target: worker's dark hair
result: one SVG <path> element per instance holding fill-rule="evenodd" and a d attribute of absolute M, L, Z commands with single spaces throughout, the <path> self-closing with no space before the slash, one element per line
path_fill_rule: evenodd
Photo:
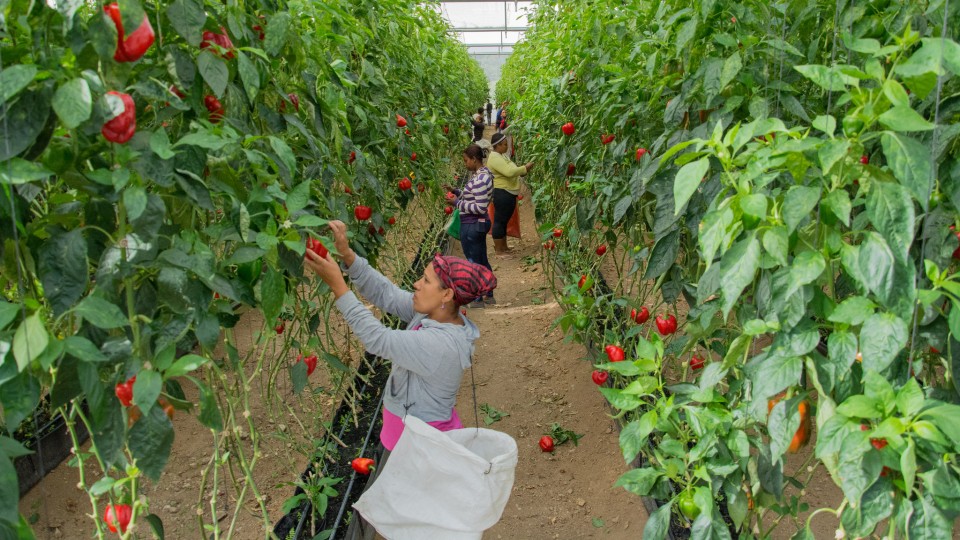
<path fill-rule="evenodd" d="M 472 144 L 463 151 L 464 155 L 473 159 L 478 160 L 482 163 L 486 158 L 488 154 L 488 151 L 475 144 Z"/>

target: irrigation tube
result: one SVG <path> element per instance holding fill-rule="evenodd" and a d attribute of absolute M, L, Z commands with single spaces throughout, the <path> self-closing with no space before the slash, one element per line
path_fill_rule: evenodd
<path fill-rule="evenodd" d="M 331 528 L 333 532 L 331 533 L 330 540 L 334 540 L 337 530 L 345 512 L 357 475 L 355 470 L 346 489 L 339 511 Z M 364 454 L 369 444 L 370 438 L 373 432 L 373 428 L 377 425 L 377 419 L 379 412 L 383 406 L 383 401 L 385 393 L 381 391 L 381 395 L 377 406 L 374 410 L 373 420 L 370 422 L 362 449 L 361 454 Z M 299 528 L 296 537 L 299 538 Z"/>

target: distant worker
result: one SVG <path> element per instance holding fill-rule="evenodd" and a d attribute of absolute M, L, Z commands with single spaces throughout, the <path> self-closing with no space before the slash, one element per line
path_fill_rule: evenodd
<path fill-rule="evenodd" d="M 506 237 L 507 225 L 516 210 L 517 202 L 517 196 L 520 192 L 520 176 L 526 175 L 533 166 L 532 162 L 519 166 L 512 162 L 506 155 L 508 151 L 508 140 L 502 133 L 496 133 L 490 138 L 494 150 L 490 155 L 487 161 L 487 168 L 494 174 L 494 186 L 492 202 L 494 207 L 494 215 L 492 227 L 492 235 L 497 258 L 511 258 Z"/>
<path fill-rule="evenodd" d="M 499 127 L 503 122 L 505 128 L 506 108 L 509 102 L 505 101 L 501 105 L 501 107 L 498 112 L 497 116 L 495 120 L 495 124 L 498 129 L 502 129 Z"/>
<path fill-rule="evenodd" d="M 490 126 L 494 125 L 493 107 L 489 99 L 488 99 L 485 106 L 486 112 L 487 121 Z"/>
<path fill-rule="evenodd" d="M 446 203 L 460 210 L 460 240 L 464 255 L 467 260 L 493 270 L 488 260 L 486 238 L 492 226 L 488 213 L 488 207 L 493 189 L 493 174 L 484 164 L 488 151 L 477 144 L 472 144 L 463 151 L 463 163 L 471 175 L 462 190 L 446 184 L 442 187 L 455 195 L 455 199 L 448 199 Z M 478 297 L 467 305 L 471 308 L 483 308 L 485 304 L 496 304 L 492 290 L 484 297 Z"/>
<path fill-rule="evenodd" d="M 482 139 L 485 125 L 483 119 L 483 109 L 479 108 L 477 113 L 473 115 L 472 119 L 473 131 L 473 137 L 472 141 L 476 142 Z"/>

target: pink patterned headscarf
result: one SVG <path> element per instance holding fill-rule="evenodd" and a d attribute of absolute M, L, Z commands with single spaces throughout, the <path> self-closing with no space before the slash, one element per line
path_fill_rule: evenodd
<path fill-rule="evenodd" d="M 466 305 L 477 298 L 482 297 L 495 289 L 497 285 L 497 280 L 493 272 L 489 269 L 461 258 L 449 256 L 442 256 L 438 254 L 434 256 L 433 267 L 442 283 L 448 288 L 454 290 L 454 300 L 457 305 Z"/>

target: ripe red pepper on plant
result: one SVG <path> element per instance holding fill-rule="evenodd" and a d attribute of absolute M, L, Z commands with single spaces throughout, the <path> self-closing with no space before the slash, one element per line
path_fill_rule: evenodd
<path fill-rule="evenodd" d="M 543 248 L 547 250 L 552 250 L 555 248 L 555 244 L 553 240 L 548 240 L 547 242 L 543 243 Z"/>
<path fill-rule="evenodd" d="M 607 372 L 596 370 L 594 370 L 591 377 L 593 382 L 597 385 L 603 385 L 607 381 L 609 376 Z"/>
<path fill-rule="evenodd" d="M 666 318 L 659 314 L 656 318 L 656 324 L 658 331 L 661 335 L 666 335 L 673 334 L 677 328 L 677 321 L 674 315 L 670 314 Z"/>
<path fill-rule="evenodd" d="M 307 368 L 307 374 L 308 376 L 312 374 L 316 368 L 318 361 L 318 357 L 315 355 L 310 355 L 304 358 L 302 354 L 298 356 L 297 361 L 300 362 L 300 361 L 304 362 Z"/>
<path fill-rule="evenodd" d="M 644 305 L 639 311 L 635 308 L 631 310 L 631 317 L 635 322 L 637 324 L 642 324 L 649 320 L 650 314 L 648 308 Z"/>
<path fill-rule="evenodd" d="M 693 371 L 698 371 L 704 368 L 704 359 L 696 355 L 693 355 L 690 361 L 689 365 Z"/>
<path fill-rule="evenodd" d="M 592 279 L 588 279 L 588 277 L 586 274 L 582 274 L 578 282 L 578 288 L 584 292 L 589 291 L 592 287 Z"/>
<path fill-rule="evenodd" d="M 293 104 L 295 111 L 299 112 L 300 104 L 299 96 L 294 93 L 288 93 L 287 96 L 291 103 Z M 286 103 L 287 102 L 283 101 L 280 108 L 281 112 L 284 112 L 286 109 Z"/>
<path fill-rule="evenodd" d="M 554 442 L 551 436 L 545 435 L 539 441 L 539 446 L 542 452 L 554 452 Z"/>
<path fill-rule="evenodd" d="M 394 225 L 396 222 L 396 218 L 392 216 L 388 219 L 388 224 L 390 225 Z"/>
<path fill-rule="evenodd" d="M 398 186 L 401 191 L 406 191 L 412 189 L 412 182 L 409 178 L 405 177 L 398 182 Z"/>
<path fill-rule="evenodd" d="M 619 362 L 625 360 L 625 354 L 624 350 L 620 347 L 616 345 L 608 345 L 604 348 L 610 362 Z"/>
<path fill-rule="evenodd" d="M 425 190 L 425 186 L 422 184 L 417 184 L 417 190 L 419 193 L 423 193 Z"/>
<path fill-rule="evenodd" d="M 646 154 L 647 154 L 647 150 L 644 148 L 638 148 L 636 151 L 636 157 L 637 161 L 640 161 L 642 157 Z"/>
<path fill-rule="evenodd" d="M 405 118 L 398 114 L 396 116 L 396 123 L 397 127 L 403 128 L 403 127 L 407 126 L 407 122 Z"/>
<path fill-rule="evenodd" d="M 285 328 L 285 323 L 281 320 L 274 328 L 277 335 L 281 335 L 283 332 Z"/>
<path fill-rule="evenodd" d="M 561 237 L 563 232 L 562 229 L 558 228 L 554 228 L 553 231 L 553 235 L 555 238 L 559 238 Z"/>
<path fill-rule="evenodd" d="M 136 380 L 136 376 L 133 376 L 126 381 L 115 385 L 115 394 L 124 407 L 129 407 L 132 405 L 133 395 L 133 386 Z"/>
<path fill-rule="evenodd" d="M 415 152 L 414 151 L 411 155 L 410 160 L 412 161 L 416 161 L 417 159 L 417 153 Z"/>
<path fill-rule="evenodd" d="M 228 59 L 232 59 L 236 56 L 232 50 L 234 46 L 227 33 L 226 29 L 221 26 L 220 29 L 222 33 L 215 33 L 211 31 L 204 31 L 202 35 L 202 40 L 200 46 L 201 49 L 209 48 L 213 45 L 216 45 L 227 51 L 223 56 Z M 216 51 L 219 56 L 220 52 Z"/>
<path fill-rule="evenodd" d="M 130 140 L 136 132 L 136 107 L 133 99 L 129 94 L 112 91 L 106 93 L 120 98 L 124 107 L 123 111 L 117 116 L 104 123 L 101 130 L 102 134 L 108 141 L 121 144 Z"/>
<path fill-rule="evenodd" d="M 884 449 L 888 444 L 888 440 L 881 438 L 872 438 L 870 440 L 871 444 L 875 449 L 880 450 Z"/>
<path fill-rule="evenodd" d="M 216 124 L 225 116 L 225 109 L 219 100 L 214 95 L 206 95 L 204 98 L 204 104 L 209 113 L 209 118 L 210 122 Z"/>
<path fill-rule="evenodd" d="M 354 471 L 361 474 L 365 475 L 369 475 L 375 468 L 375 460 L 369 458 L 359 457 L 352 460 L 351 465 Z"/>
<path fill-rule="evenodd" d="M 601 141 L 603 145 L 607 145 L 614 141 L 615 139 L 615 135 L 613 134 L 607 134 L 605 135 L 601 135 Z"/>
<path fill-rule="evenodd" d="M 602 256 L 606 253 L 607 249 L 606 245 L 601 244 L 601 245 L 596 248 L 595 252 L 597 256 Z"/>
<path fill-rule="evenodd" d="M 566 176 L 573 176 L 575 173 L 576 168 L 574 164 L 572 163 L 571 163 L 567 165 Z"/>
<path fill-rule="evenodd" d="M 453 208 L 450 206 L 445 206 L 444 209 L 444 213 L 448 215 L 451 215 L 453 212 Z"/>
<path fill-rule="evenodd" d="M 118 33 L 118 40 L 114 58 L 118 62 L 133 62 L 140 59 L 152 45 L 155 39 L 154 31 L 146 14 L 138 28 L 126 36 L 123 25 L 119 6 L 116 2 L 104 6 L 104 10 L 113 21 Z"/>
<path fill-rule="evenodd" d="M 572 122 L 568 122 L 562 125 L 561 129 L 564 135 L 568 136 L 572 136 L 575 132 L 575 127 Z"/>
<path fill-rule="evenodd" d="M 354 214 L 356 219 L 360 221 L 364 221 L 368 219 L 372 216 L 372 208 L 364 205 L 357 205 L 354 210 Z"/>
<path fill-rule="evenodd" d="M 122 504 L 112 505 L 108 504 L 105 509 L 103 519 L 107 526 L 110 532 L 125 534 L 132 516 L 132 508 L 126 504 Z"/>

